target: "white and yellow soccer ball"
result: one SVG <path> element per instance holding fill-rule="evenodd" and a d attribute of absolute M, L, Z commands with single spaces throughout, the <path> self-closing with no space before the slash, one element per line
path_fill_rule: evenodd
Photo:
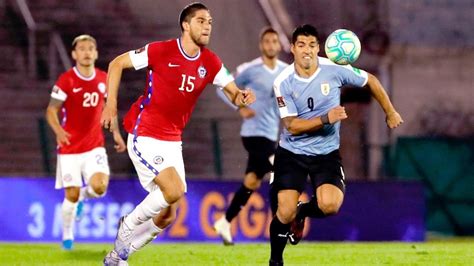
<path fill-rule="evenodd" d="M 326 40 L 325 45 L 325 51 L 328 59 L 329 59 L 337 64 L 343 65 L 352 64 L 358 59 L 361 52 L 361 44 L 359 39 L 356 34 L 349 30 L 343 29 L 339 29 L 331 33 Z"/>

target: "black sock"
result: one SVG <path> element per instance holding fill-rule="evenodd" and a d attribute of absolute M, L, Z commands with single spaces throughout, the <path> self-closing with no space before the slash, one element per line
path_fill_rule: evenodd
<path fill-rule="evenodd" d="M 271 255 L 270 260 L 277 262 L 283 262 L 283 252 L 285 248 L 287 241 L 287 236 L 290 229 L 290 224 L 282 224 L 276 215 L 274 217 L 270 225 L 270 237 L 271 251 Z"/>
<path fill-rule="evenodd" d="M 275 217 L 278 206 L 278 192 L 275 186 L 271 184 L 269 192 L 270 208 L 271 206 L 272 215 Z"/>
<path fill-rule="evenodd" d="M 303 203 L 301 205 L 300 210 L 297 215 L 296 219 L 302 219 L 306 217 L 317 218 L 323 218 L 327 216 L 318 206 L 316 197 L 313 196 L 311 200 L 309 202 Z"/>
<path fill-rule="evenodd" d="M 242 184 L 235 194 L 231 202 L 229 207 L 226 212 L 225 216 L 227 221 L 231 222 L 233 218 L 235 218 L 243 207 L 244 207 L 251 195 L 253 191 Z"/>

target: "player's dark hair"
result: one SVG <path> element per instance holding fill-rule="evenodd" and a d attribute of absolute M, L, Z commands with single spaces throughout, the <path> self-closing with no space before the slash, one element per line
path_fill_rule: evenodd
<path fill-rule="evenodd" d="M 302 35 L 307 36 L 312 36 L 316 37 L 316 38 L 319 43 L 319 37 L 317 29 L 313 26 L 309 24 L 303 24 L 305 25 L 297 26 L 292 35 L 292 44 L 295 44 L 298 36 Z"/>
<path fill-rule="evenodd" d="M 97 43 L 95 38 L 90 35 L 86 34 L 83 34 L 76 37 L 75 38 L 72 43 L 72 50 L 75 50 L 75 48 L 78 42 L 85 41 L 90 41 L 94 43 L 97 48 Z"/>
<path fill-rule="evenodd" d="M 209 11 L 209 9 L 203 4 L 198 2 L 194 2 L 184 7 L 179 16 L 179 22 L 181 29 L 181 31 L 184 31 L 182 24 L 184 21 L 188 22 L 190 21 L 192 17 L 194 17 L 196 11 L 202 10 L 206 10 Z"/>
<path fill-rule="evenodd" d="M 274 29 L 271 27 L 266 27 L 262 29 L 259 36 L 260 38 L 260 42 L 263 39 L 266 34 L 274 34 L 278 35 L 278 32 Z"/>

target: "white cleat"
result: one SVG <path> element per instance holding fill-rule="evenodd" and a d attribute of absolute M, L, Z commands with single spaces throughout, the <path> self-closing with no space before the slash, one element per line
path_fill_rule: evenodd
<path fill-rule="evenodd" d="M 232 239 L 231 230 L 231 224 L 226 220 L 225 216 L 223 216 L 214 223 L 214 226 L 213 226 L 217 234 L 222 238 L 224 245 L 232 245 L 234 244 Z"/>
<path fill-rule="evenodd" d="M 124 222 L 125 218 L 125 216 L 124 216 L 120 218 L 118 225 L 117 235 L 114 244 L 114 249 L 115 251 L 121 259 L 126 261 L 128 259 L 130 248 L 132 238 L 133 234 L 133 230 L 128 227 Z"/>
<path fill-rule="evenodd" d="M 128 266 L 128 262 L 120 258 L 115 250 L 113 250 L 107 254 L 103 261 L 104 265 L 105 266 Z"/>

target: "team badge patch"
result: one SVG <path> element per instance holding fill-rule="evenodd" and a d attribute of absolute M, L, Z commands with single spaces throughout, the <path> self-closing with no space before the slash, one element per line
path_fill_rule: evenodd
<path fill-rule="evenodd" d="M 286 105 L 286 104 L 282 96 L 278 96 L 280 97 L 276 97 L 279 109 L 280 108 L 285 107 Z"/>
<path fill-rule="evenodd" d="M 324 96 L 327 96 L 328 95 L 330 91 L 330 87 L 329 83 L 322 83 L 321 86 L 321 91 Z"/>
<path fill-rule="evenodd" d="M 145 51 L 146 48 L 145 47 L 141 47 L 141 48 L 135 50 L 134 53 L 137 54 L 141 53 L 141 52 Z"/>
<path fill-rule="evenodd" d="M 352 70 L 359 75 L 361 75 L 361 73 L 360 69 L 353 67 L 352 66 Z"/>
<path fill-rule="evenodd" d="M 98 89 L 102 94 L 105 93 L 106 89 L 106 85 L 102 82 L 101 81 L 98 85 Z"/>
<path fill-rule="evenodd" d="M 206 76 L 207 72 L 207 70 L 203 67 L 205 66 L 200 66 L 198 69 L 198 74 L 200 78 L 204 78 Z"/>
<path fill-rule="evenodd" d="M 153 163 L 158 165 L 159 164 L 163 163 L 164 159 L 162 156 L 155 156 L 153 159 Z"/>

